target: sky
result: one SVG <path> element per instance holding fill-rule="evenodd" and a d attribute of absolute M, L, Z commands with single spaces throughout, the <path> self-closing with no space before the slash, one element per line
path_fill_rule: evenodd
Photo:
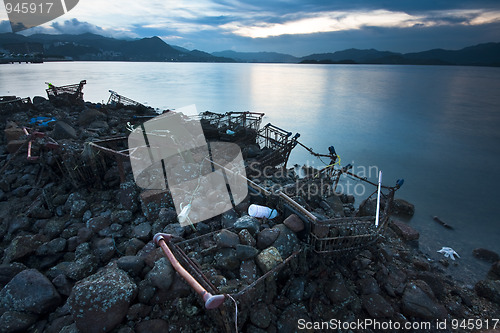
<path fill-rule="evenodd" d="M 158 36 L 168 43 L 190 49 L 197 49 L 208 52 L 231 50 L 242 52 L 254 52 L 261 51 L 285 53 L 297 56 L 338 51 L 352 48 L 399 52 L 416 52 L 437 48 L 456 49 L 488 42 L 500 42 L 500 0 L 494 0 L 319 0 L 150 0 L 80 0 L 76 7 L 64 15 L 41 26 L 25 30 L 22 34 L 44 33 L 57 34 L 65 33 L 74 34 L 89 32 L 117 38 L 138 38 Z M 0 32 L 11 32 L 5 7 L 0 6 Z"/>

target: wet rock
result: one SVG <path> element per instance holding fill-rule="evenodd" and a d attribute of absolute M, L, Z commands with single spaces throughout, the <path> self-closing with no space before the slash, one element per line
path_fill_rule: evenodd
<path fill-rule="evenodd" d="M 169 289 L 172 284 L 174 276 L 174 270 L 167 258 L 163 257 L 156 261 L 152 270 L 146 275 L 146 279 L 148 279 L 154 287 L 165 290 Z"/>
<path fill-rule="evenodd" d="M 126 243 L 125 255 L 136 255 L 145 245 L 145 243 L 136 238 L 132 238 L 127 242 Z"/>
<path fill-rule="evenodd" d="M 248 284 L 250 284 L 254 282 L 258 278 L 257 273 L 257 267 L 254 260 L 245 260 L 241 262 L 240 269 L 240 279 L 241 279 Z"/>
<path fill-rule="evenodd" d="M 160 319 L 153 319 L 151 320 L 147 320 L 140 323 L 136 326 L 136 332 L 139 333 L 162 333 L 170 331 L 168 323 L 164 320 Z"/>
<path fill-rule="evenodd" d="M 500 261 L 498 261 L 492 265 L 488 274 L 489 278 L 493 280 L 500 280 Z"/>
<path fill-rule="evenodd" d="M 115 247 L 114 240 L 111 238 L 105 238 L 96 242 L 95 249 L 94 251 L 95 255 L 101 262 L 106 263 L 114 256 L 115 252 Z"/>
<path fill-rule="evenodd" d="M 180 238 L 184 237 L 185 233 L 185 228 L 181 226 L 181 225 L 177 223 L 172 223 L 174 224 L 170 224 L 165 227 L 162 232 L 165 233 L 170 234 L 176 237 L 180 237 Z"/>
<path fill-rule="evenodd" d="M 117 262 L 118 267 L 133 276 L 138 276 L 141 272 L 145 265 L 145 262 L 143 258 L 135 256 L 123 256 L 118 259 Z"/>
<path fill-rule="evenodd" d="M 216 263 L 214 263 L 216 267 L 230 271 L 234 270 L 238 268 L 240 264 L 240 262 L 236 256 L 236 250 L 231 248 L 223 248 L 219 250 L 218 251 L 214 256 L 215 262 Z"/>
<path fill-rule="evenodd" d="M 418 281 L 411 282 L 406 285 L 402 299 L 402 308 L 403 312 L 406 316 L 415 317 L 428 320 L 444 318 L 447 314 L 446 309 L 436 301 L 435 297 L 430 287 L 423 281 L 417 280 Z"/>
<path fill-rule="evenodd" d="M 253 258 L 257 255 L 259 251 L 255 248 L 251 246 L 247 245 L 237 244 L 236 247 L 236 255 L 239 260 L 247 260 Z"/>
<path fill-rule="evenodd" d="M 295 214 L 292 214 L 286 218 L 283 223 L 285 225 L 291 230 L 296 233 L 302 231 L 304 228 L 304 224 L 302 220 Z"/>
<path fill-rule="evenodd" d="M 59 305 L 61 298 L 53 284 L 41 273 L 34 269 L 28 269 L 17 274 L 0 292 L 0 312 L 4 312 L 10 310 L 35 314 L 43 314 L 49 312 Z"/>
<path fill-rule="evenodd" d="M 256 263 L 263 273 L 266 273 L 271 270 L 283 261 L 283 260 L 279 251 L 274 247 L 269 247 L 257 255 L 256 259 Z"/>
<path fill-rule="evenodd" d="M 444 300 L 446 293 L 445 285 L 442 279 L 436 278 L 435 274 L 434 274 L 430 272 L 422 272 L 417 275 L 417 279 L 420 280 L 424 281 L 431 289 L 433 293 L 439 301 L 440 300 Z"/>
<path fill-rule="evenodd" d="M 372 294 L 368 295 L 362 295 L 362 304 L 364 309 L 368 312 L 371 317 L 376 318 L 392 317 L 394 313 L 394 310 L 390 304 L 390 303 L 385 300 L 381 295 L 377 294 Z"/>
<path fill-rule="evenodd" d="M 279 252 L 282 258 L 286 258 L 290 256 L 299 244 L 299 241 L 295 233 L 283 224 L 278 224 L 272 229 L 279 230 L 279 234 L 275 241 L 274 241 L 273 245 Z"/>
<path fill-rule="evenodd" d="M 239 232 L 243 229 L 247 229 L 253 237 L 260 229 L 260 224 L 258 220 L 256 218 L 246 215 L 245 215 L 236 220 L 234 224 L 234 228 Z"/>
<path fill-rule="evenodd" d="M 152 229 L 150 224 L 146 222 L 138 225 L 133 228 L 132 236 L 141 240 L 145 241 L 149 241 L 151 238 L 151 233 Z"/>
<path fill-rule="evenodd" d="M 60 333 L 65 326 L 70 326 L 73 322 L 72 316 L 69 314 L 64 316 L 54 319 L 51 324 L 50 324 L 44 333 Z"/>
<path fill-rule="evenodd" d="M 3 263 L 6 264 L 15 261 L 35 252 L 40 245 L 44 243 L 45 239 L 42 235 L 33 235 L 18 236 L 9 244 L 8 248 L 4 251 Z"/>
<path fill-rule="evenodd" d="M 393 200 L 392 207 L 391 207 L 394 214 L 398 214 L 410 216 L 413 216 L 415 212 L 415 206 L 404 199 L 397 198 Z"/>
<path fill-rule="evenodd" d="M 242 229 L 238 234 L 239 240 L 241 244 L 250 246 L 255 247 L 256 245 L 256 241 L 254 237 L 249 233 L 247 229 Z"/>
<path fill-rule="evenodd" d="M 107 268 L 76 283 L 70 296 L 68 302 L 72 316 L 78 329 L 83 332 L 95 333 L 100 332 L 108 332 L 114 329 L 123 319 L 126 315 L 131 301 L 135 298 L 137 291 L 137 286 L 128 276 L 125 272 L 119 269 L 111 268 Z"/>
<path fill-rule="evenodd" d="M 262 249 L 264 249 L 272 245 L 279 235 L 281 230 L 277 229 L 271 229 L 267 228 L 265 229 L 264 229 L 260 232 L 259 233 L 257 237 L 257 248 Z"/>
<path fill-rule="evenodd" d="M 239 244 L 240 243 L 238 235 L 228 230 L 224 229 L 215 235 L 215 240 L 219 248 L 235 248 L 237 244 Z"/>
<path fill-rule="evenodd" d="M 475 286 L 475 290 L 477 294 L 478 295 L 482 297 L 486 298 L 495 303 L 500 305 L 500 280 L 482 280 L 484 281 L 479 281 Z"/>
<path fill-rule="evenodd" d="M 138 291 L 138 301 L 144 304 L 148 304 L 155 294 L 157 289 L 153 286 L 152 286 L 149 280 L 143 280 L 139 282 Z"/>
<path fill-rule="evenodd" d="M 5 311 L 0 318 L 0 322 L 1 332 L 27 332 L 29 327 L 33 325 L 37 320 L 37 315 L 22 312 L 14 311 Z"/>
<path fill-rule="evenodd" d="M 250 311 L 250 319 L 251 323 L 260 328 L 266 329 L 265 328 L 269 327 L 272 317 L 271 319 L 271 314 L 266 304 L 262 302 L 259 302 L 259 303 L 252 307 L 252 311 Z"/>
<path fill-rule="evenodd" d="M 472 251 L 473 256 L 478 259 L 486 261 L 492 263 L 496 262 L 500 260 L 500 258 L 499 254 L 493 251 L 487 249 L 481 248 L 477 248 Z"/>
<path fill-rule="evenodd" d="M 390 224 L 390 226 L 403 240 L 408 241 L 418 240 L 419 238 L 419 232 L 411 227 L 406 223 L 396 220 L 392 220 Z"/>

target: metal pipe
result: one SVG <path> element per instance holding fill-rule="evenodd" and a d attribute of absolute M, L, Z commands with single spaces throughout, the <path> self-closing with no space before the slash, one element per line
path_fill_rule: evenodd
<path fill-rule="evenodd" d="M 174 268 L 195 291 L 197 293 L 201 296 L 205 303 L 205 309 L 215 309 L 219 307 L 223 303 L 225 299 L 225 295 L 212 295 L 180 264 L 171 251 L 167 244 L 173 236 L 169 234 L 157 233 L 153 239 L 156 244 L 160 246 Z"/>

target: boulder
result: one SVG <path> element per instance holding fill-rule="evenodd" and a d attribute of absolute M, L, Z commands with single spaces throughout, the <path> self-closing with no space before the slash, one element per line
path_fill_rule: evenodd
<path fill-rule="evenodd" d="M 57 121 L 51 136 L 56 140 L 65 139 L 76 139 L 77 135 L 75 129 L 71 126 L 65 122 L 61 121 Z"/>
<path fill-rule="evenodd" d="M 246 229 L 252 234 L 250 235 L 254 235 L 259 231 L 260 227 L 260 223 L 259 222 L 256 218 L 246 215 L 236 220 L 237 221 L 234 223 L 234 227 L 239 233 L 242 229 Z"/>
<path fill-rule="evenodd" d="M 291 230 L 296 233 L 302 231 L 304 228 L 304 223 L 296 214 L 292 214 L 286 218 L 283 223 L 285 225 Z"/>
<path fill-rule="evenodd" d="M 442 319 L 447 315 L 447 312 L 443 305 L 438 303 L 431 289 L 424 281 L 418 280 L 407 284 L 402 297 L 402 308 L 403 312 L 406 316 L 415 317 L 427 320 Z"/>
<path fill-rule="evenodd" d="M 414 229 L 406 223 L 396 220 L 392 220 L 390 224 L 390 226 L 403 240 L 407 241 L 411 241 L 418 240 L 419 238 L 419 233 L 418 231 Z"/>
<path fill-rule="evenodd" d="M 35 269 L 27 269 L 17 274 L 0 292 L 0 311 L 2 314 L 7 310 L 36 314 L 44 314 L 49 312 L 56 308 L 61 303 L 61 297 L 51 282 L 41 273 Z"/>
<path fill-rule="evenodd" d="M 494 263 L 500 260 L 500 258 L 499 254 L 493 251 L 487 249 L 481 248 L 477 248 L 472 251 L 473 256 L 478 259 L 486 261 L 492 263 Z"/>
<path fill-rule="evenodd" d="M 279 230 L 279 234 L 272 246 L 276 248 L 279 252 L 282 258 L 286 258 L 290 256 L 299 244 L 299 240 L 295 233 L 291 230 L 284 224 L 278 224 L 272 229 Z"/>
<path fill-rule="evenodd" d="M 479 281 L 475 286 L 475 290 L 478 295 L 485 298 L 489 299 L 491 301 L 500 305 L 500 280 L 482 280 L 484 281 Z"/>
<path fill-rule="evenodd" d="M 240 243 L 238 235 L 228 230 L 224 229 L 223 229 L 215 236 L 215 240 L 219 248 L 234 248 Z"/>
<path fill-rule="evenodd" d="M 281 230 L 277 229 L 272 229 L 266 228 L 259 232 L 257 238 L 257 247 L 260 249 L 264 249 L 272 245 L 279 235 Z"/>
<path fill-rule="evenodd" d="M 127 313 L 130 304 L 135 297 L 137 292 L 137 286 L 124 271 L 116 268 L 106 268 L 76 283 L 68 299 L 70 310 L 77 327 L 80 331 L 89 333 L 108 332 L 114 329 L 123 320 Z"/>

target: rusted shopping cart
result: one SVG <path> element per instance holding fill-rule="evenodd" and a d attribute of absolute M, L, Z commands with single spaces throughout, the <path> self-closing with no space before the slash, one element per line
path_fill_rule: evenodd
<path fill-rule="evenodd" d="M 48 98 L 52 101 L 58 97 L 65 96 L 73 101 L 79 100 L 83 100 L 83 88 L 86 83 L 86 80 L 81 80 L 78 84 L 74 84 L 62 86 L 56 86 L 50 83 L 45 83 L 49 85 L 46 90 Z"/>

